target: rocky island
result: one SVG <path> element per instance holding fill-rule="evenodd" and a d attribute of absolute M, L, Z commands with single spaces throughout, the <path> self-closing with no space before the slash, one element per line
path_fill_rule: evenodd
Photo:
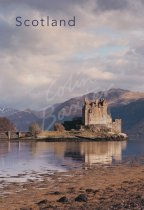
<path fill-rule="evenodd" d="M 82 124 L 80 125 L 76 125 L 77 129 L 65 130 L 64 126 L 60 123 L 56 123 L 54 127 L 54 131 L 46 131 L 41 133 L 38 137 L 40 139 L 46 138 L 48 141 L 73 140 L 83 140 L 89 141 L 87 140 L 94 141 L 116 141 L 127 140 L 128 136 L 124 133 L 122 133 L 122 120 L 120 119 L 116 119 L 113 121 L 110 113 L 108 113 L 108 106 L 106 100 L 103 98 L 97 99 L 94 101 L 90 101 L 85 98 L 84 103 L 84 105 L 82 109 Z"/>
<path fill-rule="evenodd" d="M 57 121 L 54 125 L 54 129 L 50 131 L 46 130 L 42 130 L 40 125 L 37 123 L 32 123 L 29 127 L 29 132 L 23 132 L 17 131 L 16 127 L 11 123 L 8 119 L 5 120 L 9 122 L 7 127 L 2 127 L 4 123 L 2 122 L 6 119 L 1 118 L 2 124 L 0 134 L 0 139 L 17 140 L 23 140 L 46 141 L 119 141 L 128 140 L 128 135 L 122 132 L 122 119 L 117 119 L 113 120 L 109 111 L 108 110 L 108 105 L 105 99 L 103 98 L 98 99 L 91 101 L 85 98 L 84 103 L 82 109 L 82 113 L 81 122 L 77 123 L 76 121 L 69 121 L 62 123 Z M 74 127 L 67 126 L 68 123 L 74 124 Z"/>

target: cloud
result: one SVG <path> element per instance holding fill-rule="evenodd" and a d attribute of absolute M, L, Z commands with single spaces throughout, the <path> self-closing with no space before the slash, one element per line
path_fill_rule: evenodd
<path fill-rule="evenodd" d="M 64 0 L 60 1 L 54 0 L 43 1 L 33 0 L 29 1 L 11 0 L 0 0 L 1 7 L 0 10 L 0 30 L 1 34 L 0 39 L 0 95 L 5 103 L 20 109 L 31 108 L 41 108 L 50 104 L 57 103 L 76 96 L 90 92 L 113 87 L 144 91 L 144 87 L 142 79 L 144 76 L 143 45 L 144 22 L 142 18 L 144 6 L 142 0 L 88 0 Z M 15 27 L 15 17 L 19 15 L 23 17 L 34 18 L 44 17 L 47 15 L 58 18 L 68 18 L 75 14 L 77 23 L 75 28 L 40 28 L 19 28 Z"/>
<path fill-rule="evenodd" d="M 32 10 L 36 10 L 41 12 L 44 13 L 46 12 L 50 14 L 68 14 L 72 12 L 73 12 L 73 8 L 79 6 L 79 7 L 83 7 L 88 2 L 85 0 L 62 0 L 59 2 L 56 0 L 46 0 L 48 1 L 43 0 L 39 1 L 40 0 L 30 0 L 32 1 L 26 0 L 25 1 L 19 0 L 0 0 L 0 2 L 3 7 L 7 7 L 15 9 L 14 8 L 14 6 L 17 6 L 19 8 L 23 8 L 25 9 L 30 8 Z"/>
<path fill-rule="evenodd" d="M 101 80 L 105 81 L 103 80 L 110 80 L 114 78 L 114 75 L 112 73 L 99 70 L 93 67 L 94 68 L 87 69 L 84 71 L 84 75 L 85 74 L 88 76 L 93 78 L 94 79 Z"/>
<path fill-rule="evenodd" d="M 97 4 L 99 9 L 103 11 L 114 10 L 123 10 L 127 9 L 128 5 L 128 0 L 97 0 Z"/>

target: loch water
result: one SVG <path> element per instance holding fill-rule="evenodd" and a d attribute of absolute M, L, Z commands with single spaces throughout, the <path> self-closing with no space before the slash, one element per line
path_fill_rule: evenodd
<path fill-rule="evenodd" d="M 144 163 L 144 159 L 142 158 L 144 154 L 144 140 L 137 140 L 122 141 L 108 142 L 41 142 L 29 141 L 16 142 L 0 141 L 0 181 L 23 181 L 28 179 L 39 178 L 41 174 L 48 173 L 52 173 L 55 171 L 65 171 L 73 169 L 79 169 L 83 167 L 91 166 L 99 164 L 105 165 L 124 164 L 131 164 L 134 160 L 142 164 Z"/>

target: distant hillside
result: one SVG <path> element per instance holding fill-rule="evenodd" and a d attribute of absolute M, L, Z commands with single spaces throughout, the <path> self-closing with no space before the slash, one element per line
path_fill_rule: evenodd
<path fill-rule="evenodd" d="M 117 118 L 121 118 L 123 123 L 123 130 L 129 134 L 131 136 L 144 136 L 144 99 L 141 99 L 134 101 L 127 104 L 117 106 L 113 107 L 110 108 L 112 116 L 114 119 Z"/>
<path fill-rule="evenodd" d="M 14 109 L 8 106 L 4 105 L 0 105 L 0 117 L 5 117 L 15 113 L 19 110 L 15 109 Z"/>
<path fill-rule="evenodd" d="M 29 127 L 30 124 L 34 122 L 38 122 L 39 120 L 39 118 L 29 111 L 30 112 L 26 111 L 19 111 L 19 112 L 17 111 L 16 113 L 9 115 L 11 116 L 7 116 L 10 120 L 10 121 L 14 123 L 17 129 L 21 131 L 27 131 Z"/>
<path fill-rule="evenodd" d="M 53 110 L 49 108 L 50 109 L 45 110 L 45 116 L 43 111 L 38 112 L 33 110 L 20 111 L 13 109 L 8 109 L 12 112 L 4 112 L 2 108 L 2 114 L 0 111 L 0 116 L 7 116 L 16 126 L 20 130 L 27 130 L 29 126 L 32 122 L 38 122 L 44 125 L 44 129 L 52 129 L 55 122 L 60 121 L 62 122 L 66 120 L 70 120 L 74 117 L 82 116 L 81 115 L 84 97 L 88 98 L 89 100 L 93 100 L 96 98 L 105 97 L 108 103 L 110 112 L 111 112 L 113 118 L 122 118 L 123 122 L 123 131 L 126 132 L 132 136 L 136 136 L 138 135 L 144 136 L 144 93 L 136 92 L 120 89 L 111 89 L 104 92 L 103 91 L 96 93 L 90 93 L 79 97 L 73 98 L 62 103 L 54 105 Z"/>
<path fill-rule="evenodd" d="M 118 89 L 110 89 L 110 90 L 106 92 L 90 93 L 86 95 L 79 97 L 73 98 L 63 103 L 56 107 L 52 115 L 55 116 L 57 122 L 58 121 L 70 120 L 74 117 L 76 117 L 81 116 L 81 112 L 83 104 L 84 98 L 85 97 L 89 99 L 89 100 L 93 100 L 96 98 L 105 97 L 108 103 L 110 112 L 111 112 L 113 118 L 122 118 L 123 120 L 123 128 L 124 132 L 126 132 L 131 133 L 133 128 L 144 120 L 144 111 L 142 107 L 144 107 L 143 105 L 144 97 L 144 93 L 134 92 L 126 90 Z M 48 117 L 45 121 L 45 129 L 49 128 L 49 125 L 52 125 L 53 117 Z"/>

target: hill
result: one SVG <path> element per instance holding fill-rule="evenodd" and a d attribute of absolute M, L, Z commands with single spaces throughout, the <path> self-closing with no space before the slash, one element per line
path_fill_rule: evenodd
<path fill-rule="evenodd" d="M 29 125 L 33 122 L 38 122 L 42 124 L 44 128 L 48 130 L 52 129 L 55 122 L 63 122 L 66 120 L 70 120 L 76 117 L 80 117 L 84 99 L 85 97 L 92 101 L 96 98 L 105 97 L 108 103 L 109 110 L 111 113 L 113 118 L 122 118 L 123 122 L 123 131 L 127 133 L 134 138 L 138 136 L 144 137 L 144 93 L 120 89 L 111 89 L 107 91 L 102 91 L 95 93 L 91 93 L 78 97 L 70 99 L 62 103 L 54 105 L 50 108 L 46 109 L 44 115 L 43 111 L 38 111 L 30 110 L 20 111 L 15 109 L 7 108 L 8 109 L 1 108 L 0 116 L 7 116 L 16 126 L 20 130 L 24 130 L 24 131 L 28 130 Z"/>
<path fill-rule="evenodd" d="M 54 109 L 54 111 L 51 116 L 47 117 L 45 121 L 45 129 L 50 128 L 51 128 L 53 124 L 53 120 L 57 121 L 61 121 L 70 120 L 75 117 L 80 117 L 84 99 L 85 97 L 89 99 L 89 100 L 93 100 L 96 98 L 105 97 L 108 103 L 109 110 L 113 118 L 121 118 L 123 121 L 123 131 L 131 135 L 135 136 L 139 133 L 141 136 L 144 135 L 142 131 L 143 130 L 144 120 L 144 93 L 128 91 L 129 90 L 115 89 L 111 89 L 105 92 L 91 93 L 84 95 L 80 97 L 73 98 L 61 104 Z"/>

